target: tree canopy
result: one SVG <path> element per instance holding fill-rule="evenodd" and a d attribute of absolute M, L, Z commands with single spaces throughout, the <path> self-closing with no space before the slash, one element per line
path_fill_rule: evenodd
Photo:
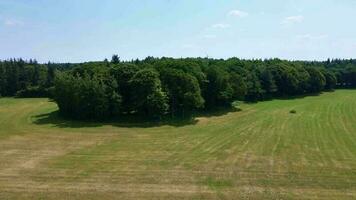
<path fill-rule="evenodd" d="M 234 101 L 259 101 L 279 97 L 313 94 L 325 91 L 331 91 L 336 88 L 356 88 L 356 60 L 329 60 L 324 62 L 290 61 L 277 59 L 259 60 L 243 60 L 236 58 L 231 58 L 226 60 L 205 58 L 189 58 L 181 59 L 148 57 L 142 60 L 120 61 L 119 55 L 114 55 L 111 62 L 105 61 L 70 64 L 53 63 L 41 64 L 34 60 L 26 61 L 19 59 L 0 61 L 0 95 L 5 96 L 34 97 L 52 97 L 57 103 L 62 115 L 78 119 L 102 119 L 134 114 L 156 119 L 165 115 L 178 116 L 183 116 L 198 110 L 206 110 L 231 106 Z"/>

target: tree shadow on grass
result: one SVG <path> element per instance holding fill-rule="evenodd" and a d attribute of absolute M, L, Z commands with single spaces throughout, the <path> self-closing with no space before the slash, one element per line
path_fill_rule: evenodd
<path fill-rule="evenodd" d="M 280 96 L 275 98 L 275 99 L 280 100 L 288 100 L 303 99 L 307 97 L 317 97 L 324 93 L 328 93 L 333 91 L 325 91 L 322 93 L 310 93 L 301 95 L 287 96 Z"/>
<path fill-rule="evenodd" d="M 94 127 L 99 127 L 105 125 L 100 123 L 87 121 L 71 120 L 66 119 L 60 116 L 60 115 L 58 111 L 53 111 L 53 112 L 37 115 L 36 115 L 32 117 L 34 120 L 34 124 L 41 125 L 52 125 L 56 127 L 63 128 L 75 128 Z"/>
<path fill-rule="evenodd" d="M 226 115 L 230 113 L 238 112 L 243 111 L 239 108 L 231 107 L 220 107 L 210 110 L 206 110 L 194 113 L 194 117 L 201 117 L 206 118 L 217 117 Z"/>
<path fill-rule="evenodd" d="M 209 118 L 211 117 L 222 116 L 232 112 L 236 112 L 238 110 L 231 108 L 220 108 L 211 111 L 207 111 L 197 112 L 189 115 L 189 117 L 177 117 L 173 118 L 168 116 L 165 117 L 161 120 L 148 120 L 134 115 L 130 116 L 123 116 L 119 118 L 110 120 L 100 121 L 74 120 L 66 119 L 60 115 L 59 111 L 55 111 L 43 114 L 33 116 L 33 123 L 39 125 L 51 125 L 55 127 L 64 128 L 81 128 L 100 127 L 108 125 L 117 127 L 128 128 L 150 128 L 163 126 L 184 127 L 182 126 L 194 125 L 198 123 L 197 117 L 204 117 Z"/>
<path fill-rule="evenodd" d="M 247 101 L 244 103 L 248 104 L 252 104 L 251 105 L 263 102 L 268 102 L 276 100 L 294 100 L 303 99 L 309 97 L 317 97 L 321 95 L 327 93 L 331 93 L 335 91 L 330 90 L 332 91 L 324 91 L 320 93 L 310 93 L 299 95 L 288 96 L 288 95 L 283 96 L 283 95 L 272 97 L 266 98 L 261 100 L 251 101 Z"/>

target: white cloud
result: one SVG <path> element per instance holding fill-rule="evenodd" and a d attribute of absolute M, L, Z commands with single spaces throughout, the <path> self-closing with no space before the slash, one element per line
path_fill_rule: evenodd
<path fill-rule="evenodd" d="M 13 19 L 8 19 L 4 20 L 4 25 L 9 26 L 19 26 L 24 24 L 22 21 Z"/>
<path fill-rule="evenodd" d="M 202 37 L 208 39 L 213 39 L 217 37 L 216 35 L 211 34 L 207 34 Z"/>
<path fill-rule="evenodd" d="M 293 24 L 302 23 L 304 20 L 304 16 L 300 15 L 296 16 L 290 16 L 285 18 L 282 22 L 282 24 L 287 24 L 285 25 Z"/>
<path fill-rule="evenodd" d="M 212 25 L 213 28 L 217 28 L 222 29 L 230 28 L 232 26 L 229 24 L 225 24 L 219 23 L 221 24 L 216 24 Z"/>
<path fill-rule="evenodd" d="M 328 35 L 324 34 L 319 35 L 305 34 L 303 35 L 299 35 L 295 36 L 299 39 L 312 40 L 320 40 L 328 38 Z"/>
<path fill-rule="evenodd" d="M 238 10 L 231 10 L 228 14 L 229 16 L 233 16 L 240 17 L 241 18 L 246 17 L 250 14 L 244 11 Z"/>

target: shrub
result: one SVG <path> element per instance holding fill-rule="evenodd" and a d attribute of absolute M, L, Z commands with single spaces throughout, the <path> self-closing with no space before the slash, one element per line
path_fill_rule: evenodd
<path fill-rule="evenodd" d="M 293 109 L 293 110 L 290 111 L 291 114 L 296 114 L 297 112 L 297 111 Z"/>

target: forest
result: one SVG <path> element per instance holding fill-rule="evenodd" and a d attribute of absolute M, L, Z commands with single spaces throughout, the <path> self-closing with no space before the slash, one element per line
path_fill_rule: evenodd
<path fill-rule="evenodd" d="M 58 105 L 61 115 L 68 118 L 98 120 L 116 118 L 127 115 L 136 115 L 143 116 L 149 119 L 160 119 L 164 116 L 181 117 L 188 116 L 197 111 L 208 110 L 224 107 L 230 107 L 238 101 L 257 102 L 277 98 L 285 98 L 306 95 L 317 94 L 326 91 L 332 91 L 337 88 L 356 88 L 356 60 L 341 60 L 337 59 L 324 61 L 290 61 L 277 59 L 255 60 L 246 60 L 235 58 L 226 59 L 196 58 L 160 58 L 148 57 L 142 60 L 120 61 L 119 55 L 113 55 L 111 61 L 90 62 L 71 64 L 52 63 L 40 64 L 35 60 L 12 59 L 0 61 L 0 96 L 30 97 L 48 97 L 53 99 Z"/>

